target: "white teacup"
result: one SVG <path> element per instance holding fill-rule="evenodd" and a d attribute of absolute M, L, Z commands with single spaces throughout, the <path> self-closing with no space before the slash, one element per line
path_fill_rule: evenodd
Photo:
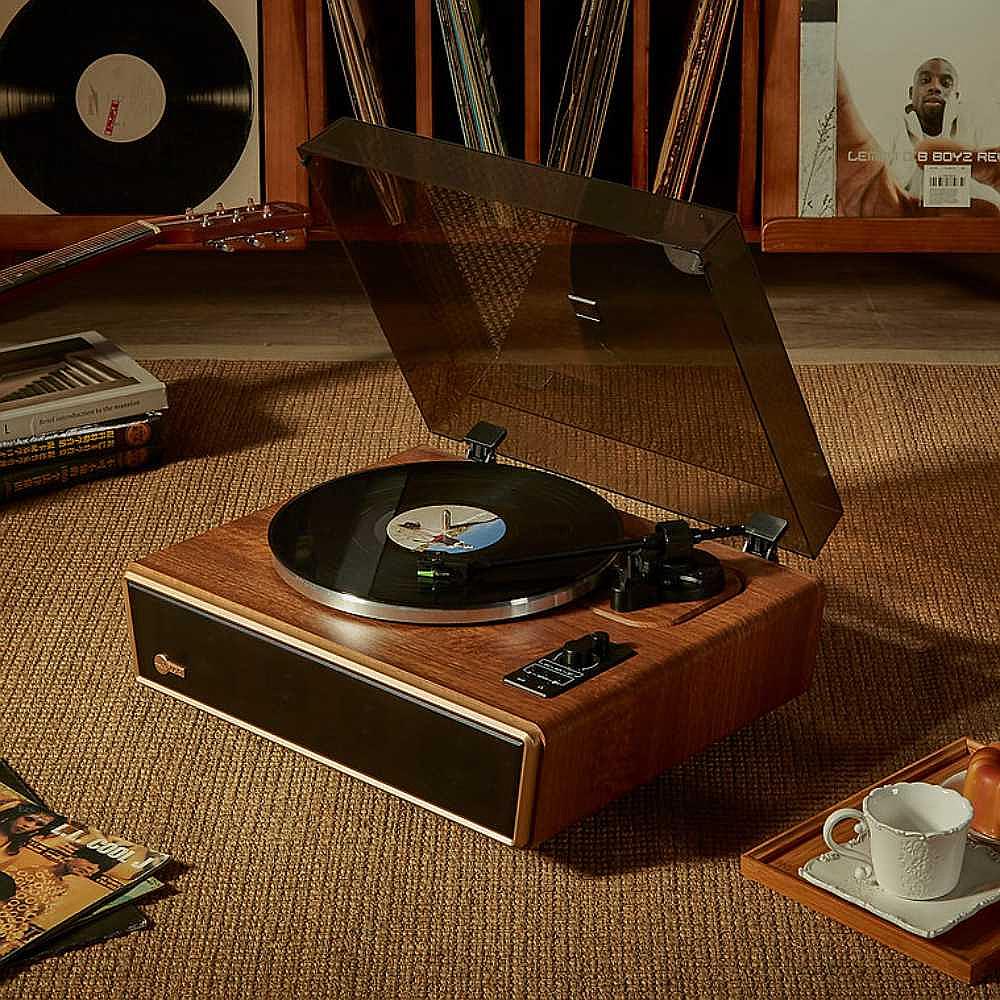
<path fill-rule="evenodd" d="M 879 886 L 893 895 L 912 900 L 936 899 L 952 891 L 960 878 L 966 845 L 966 833 L 973 816 L 972 804 L 956 791 L 931 784 L 918 782 L 887 785 L 870 792 L 862 802 L 862 811 L 848 808 L 836 810 L 824 822 L 823 837 L 828 846 L 839 855 L 871 866 Z M 871 859 L 854 848 L 835 842 L 833 832 L 838 823 L 849 818 L 859 820 L 859 832 L 868 832 Z"/>

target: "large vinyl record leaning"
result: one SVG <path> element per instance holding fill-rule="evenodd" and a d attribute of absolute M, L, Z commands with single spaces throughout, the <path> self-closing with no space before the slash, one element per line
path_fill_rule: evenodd
<path fill-rule="evenodd" d="M 57 213 L 178 213 L 207 199 L 234 169 L 248 143 L 254 114 L 253 76 L 245 51 L 227 19 L 209 0 L 177 0 L 160 4 L 136 3 L 132 0 L 28 0 L 12 19 L 0 40 L 0 152 L 15 176 L 31 194 Z"/>
<path fill-rule="evenodd" d="M 366 617 L 392 621 L 444 624 L 504 620 L 535 614 L 571 601 L 592 589 L 611 559 L 607 554 L 487 570 L 462 584 L 431 587 L 421 583 L 416 570 L 422 553 L 443 553 L 454 559 L 501 561 L 616 542 L 624 536 L 620 514 L 599 495 L 572 481 L 540 471 L 467 461 L 419 462 L 365 471 L 319 485 L 288 502 L 271 520 L 269 542 L 276 571 L 294 589 L 327 606 Z"/>

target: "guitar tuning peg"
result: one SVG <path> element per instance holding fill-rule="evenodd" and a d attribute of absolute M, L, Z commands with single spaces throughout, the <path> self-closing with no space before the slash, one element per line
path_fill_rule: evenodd
<path fill-rule="evenodd" d="M 262 246 L 261 240 L 255 236 L 248 236 L 245 240 L 247 245 L 254 248 L 258 248 Z"/>
<path fill-rule="evenodd" d="M 224 204 L 221 202 L 217 202 L 216 207 L 216 214 L 221 216 L 224 212 Z"/>
<path fill-rule="evenodd" d="M 224 253 L 230 253 L 234 252 L 234 248 L 229 240 L 224 240 L 220 241 L 216 244 L 219 250 Z"/>
<path fill-rule="evenodd" d="M 246 204 L 249 211 L 253 211 L 255 207 L 256 203 L 255 198 L 251 195 L 246 198 Z"/>
<path fill-rule="evenodd" d="M 271 207 L 269 204 L 265 204 L 262 208 L 262 214 L 264 218 L 269 218 L 272 213 Z"/>
<path fill-rule="evenodd" d="M 274 239 L 276 243 L 280 243 L 282 244 L 291 242 L 293 238 L 290 234 L 285 231 L 276 231 L 274 234 Z"/>
<path fill-rule="evenodd" d="M 195 215 L 193 207 L 186 208 L 184 213 L 185 219 L 189 220 L 193 220 L 195 217 Z"/>

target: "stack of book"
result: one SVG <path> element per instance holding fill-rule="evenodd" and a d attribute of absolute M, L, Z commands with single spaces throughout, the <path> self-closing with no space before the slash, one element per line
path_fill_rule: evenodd
<path fill-rule="evenodd" d="M 164 888 L 164 882 L 154 876 L 169 860 L 169 856 L 70 819 L 51 808 L 6 761 L 0 760 L 0 973 L 9 965 L 25 963 L 148 927 L 148 920 L 134 902 Z"/>
<path fill-rule="evenodd" d="M 167 397 L 165 385 L 99 334 L 92 331 L 0 350 L 0 502 L 57 487 L 148 467 L 162 458 Z"/>

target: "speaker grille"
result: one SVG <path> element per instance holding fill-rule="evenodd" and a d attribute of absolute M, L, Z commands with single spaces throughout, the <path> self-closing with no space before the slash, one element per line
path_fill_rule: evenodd
<path fill-rule="evenodd" d="M 159 686 L 368 779 L 508 840 L 514 839 L 525 742 L 479 722 L 297 648 L 129 581 L 128 593 L 140 675 Z M 156 670 L 156 657 L 182 667 L 183 674 Z"/>

